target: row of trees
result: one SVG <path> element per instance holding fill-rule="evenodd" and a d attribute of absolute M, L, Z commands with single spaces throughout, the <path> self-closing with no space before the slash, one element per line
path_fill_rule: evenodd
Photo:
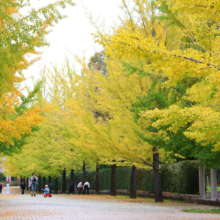
<path fill-rule="evenodd" d="M 25 79 L 25 78 L 22 72 L 35 62 L 40 59 L 40 53 L 39 49 L 50 44 L 46 41 L 46 37 L 49 33 L 54 25 L 67 16 L 60 14 L 60 8 L 64 9 L 68 6 L 72 6 L 75 4 L 70 0 L 63 0 L 57 1 L 52 4 L 48 4 L 38 9 L 32 8 L 30 0 L 2 0 L 0 6 L 0 79 L 0 150 L 1 156 L 12 155 L 16 153 L 20 153 L 21 150 L 26 143 L 27 139 L 34 131 L 38 129 L 36 126 L 45 120 L 44 113 L 50 109 L 50 107 L 37 105 L 37 94 L 42 86 L 42 82 L 38 82 L 33 90 L 25 97 L 22 93 L 25 88 L 21 88 L 21 84 Z M 26 11 L 26 15 L 21 14 Z"/>
<path fill-rule="evenodd" d="M 160 182 L 159 164 L 187 158 L 192 159 L 200 159 L 200 165 L 212 167 L 220 166 L 217 158 L 219 154 L 219 94 L 219 42 L 220 36 L 219 5 L 217 1 L 201 1 L 191 2 L 180 0 L 158 1 L 133 0 L 132 11 L 125 0 L 122 0 L 122 8 L 124 15 L 121 19 L 121 25 L 112 29 L 111 33 L 107 34 L 96 33 L 95 40 L 102 44 L 105 50 L 91 58 L 88 65 L 77 57 L 82 66 L 82 71 L 80 76 L 66 63 L 62 69 L 45 70 L 42 74 L 43 87 L 38 95 L 38 106 L 43 107 L 49 105 L 54 108 L 50 111 L 44 113 L 45 120 L 33 135 L 28 137 L 21 153 L 8 158 L 5 163 L 8 174 L 28 176 L 33 170 L 43 176 L 59 175 L 62 170 L 81 169 L 82 161 L 86 161 L 86 167 L 93 169 L 101 164 L 112 165 L 112 174 L 117 166 L 132 166 L 133 188 L 134 190 L 136 168 L 152 168 L 154 173 L 155 201 L 163 201 Z M 114 174 L 111 180 L 114 186 Z"/>

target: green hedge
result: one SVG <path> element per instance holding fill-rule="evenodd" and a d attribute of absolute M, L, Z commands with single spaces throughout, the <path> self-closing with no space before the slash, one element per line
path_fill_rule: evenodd
<path fill-rule="evenodd" d="M 160 169 L 162 186 L 162 192 L 170 192 L 188 194 L 198 194 L 199 190 L 199 184 L 198 169 L 194 161 L 183 161 L 178 163 L 170 165 L 162 165 Z M 154 192 L 154 183 L 153 170 L 139 169 L 137 171 L 137 178 L 136 189 L 139 190 Z M 116 189 L 130 189 L 130 185 L 131 169 L 130 167 L 117 167 L 116 172 Z M 100 170 L 100 175 L 99 180 L 100 190 L 110 189 L 111 177 L 111 170 L 112 169 L 109 168 Z M 95 189 L 95 171 L 86 171 L 86 181 L 90 182 L 91 189 Z M 82 172 L 75 172 L 75 185 L 82 181 Z"/>
<path fill-rule="evenodd" d="M 198 170 L 197 165 L 194 161 L 184 161 L 171 165 L 163 165 L 160 170 L 161 171 L 161 175 L 162 187 L 163 192 L 173 192 L 187 194 L 198 194 L 199 192 L 199 174 Z"/>
<path fill-rule="evenodd" d="M 199 190 L 199 184 L 198 169 L 195 161 L 183 161 L 175 164 L 169 165 L 162 165 L 160 168 L 162 187 L 162 192 L 170 192 L 188 194 L 198 194 Z M 154 192 L 154 185 L 153 170 L 139 169 L 137 171 L 137 178 L 136 189 L 139 190 Z M 130 185 L 131 181 L 130 179 L 131 175 L 131 167 L 117 167 L 116 172 L 116 189 L 130 189 Z M 100 190 L 110 189 L 111 179 L 111 169 L 109 168 L 100 170 L 99 182 Z M 95 171 L 86 171 L 86 179 L 90 184 L 90 189 L 95 189 Z M 82 181 L 82 171 L 77 171 L 79 172 L 75 172 L 74 176 L 75 182 L 74 180 L 75 188 L 78 183 Z M 62 188 L 62 175 L 58 179 L 58 189 L 61 190 Z M 70 181 L 70 174 L 67 174 L 66 179 L 66 189 L 68 189 L 68 184 Z M 52 191 L 55 187 L 55 180 L 56 179 L 52 178 Z M 46 184 L 49 184 L 49 178 L 46 178 Z M 43 177 L 41 181 L 42 185 L 42 188 L 44 188 L 43 183 Z"/>
<path fill-rule="evenodd" d="M 6 178 L 1 172 L 0 174 L 0 182 L 2 182 L 6 180 Z"/>

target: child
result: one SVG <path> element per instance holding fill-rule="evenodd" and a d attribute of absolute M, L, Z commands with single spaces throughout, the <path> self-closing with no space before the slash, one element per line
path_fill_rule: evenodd
<path fill-rule="evenodd" d="M 23 180 L 21 184 L 22 194 L 24 194 L 25 186 L 25 181 Z"/>
<path fill-rule="evenodd" d="M 45 184 L 44 195 L 45 196 L 50 193 L 48 192 L 50 191 L 47 184 L 46 186 Z"/>

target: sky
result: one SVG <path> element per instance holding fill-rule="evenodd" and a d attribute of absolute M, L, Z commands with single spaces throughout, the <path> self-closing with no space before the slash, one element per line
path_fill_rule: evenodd
<path fill-rule="evenodd" d="M 119 4 L 120 6 L 120 0 L 75 0 L 76 6 L 72 7 L 69 6 L 67 9 L 62 10 L 62 14 L 65 14 L 69 17 L 65 19 L 56 24 L 51 33 L 47 36 L 47 40 L 50 42 L 50 46 L 48 47 L 41 48 L 40 51 L 43 52 L 41 60 L 35 63 L 24 72 L 26 79 L 26 85 L 31 87 L 32 79 L 37 80 L 39 77 L 40 70 L 45 66 L 49 68 L 54 64 L 61 68 L 67 57 L 69 59 L 71 64 L 75 66 L 78 71 L 80 71 L 80 67 L 74 59 L 73 54 L 81 57 L 85 55 L 87 59 L 92 56 L 96 52 L 98 52 L 102 49 L 100 45 L 94 43 L 93 38 L 91 34 L 96 32 L 95 28 L 91 25 L 89 20 L 87 16 L 85 15 L 83 6 L 86 7 L 87 11 L 91 12 L 95 20 L 99 19 L 98 20 L 99 23 L 104 20 L 105 24 L 105 30 L 108 31 L 116 23 L 118 23 L 118 15 L 120 12 Z M 55 2 L 55 0 L 31 0 L 32 6 L 36 8 L 41 6 L 46 3 Z"/>

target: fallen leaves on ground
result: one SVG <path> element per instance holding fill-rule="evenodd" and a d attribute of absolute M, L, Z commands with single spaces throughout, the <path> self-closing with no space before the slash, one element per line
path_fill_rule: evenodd
<path fill-rule="evenodd" d="M 61 196 L 66 198 L 73 199 L 80 199 L 93 200 L 97 200 L 101 201 L 105 200 L 109 200 L 122 202 L 135 203 L 155 203 L 154 199 L 153 198 L 149 198 L 137 197 L 136 199 L 132 199 L 128 196 L 124 196 L 120 195 L 118 196 L 100 195 L 81 195 L 73 194 L 75 195 L 69 194 L 71 195 L 63 195 Z M 186 203 L 182 201 L 168 200 L 164 200 L 164 202 L 162 203 L 156 203 L 159 204 L 184 204 Z M 62 195 L 57 195 L 60 196 Z"/>

